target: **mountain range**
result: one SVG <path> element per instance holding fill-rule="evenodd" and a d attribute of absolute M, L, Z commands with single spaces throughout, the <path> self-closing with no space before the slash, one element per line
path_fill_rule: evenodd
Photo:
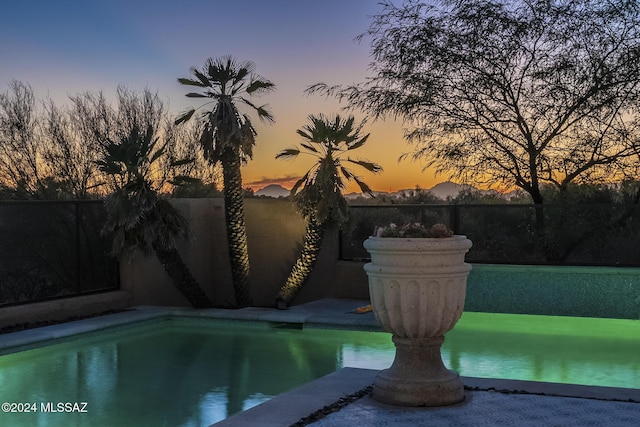
<path fill-rule="evenodd" d="M 446 181 L 437 184 L 431 188 L 422 190 L 431 192 L 435 196 L 444 200 L 445 200 L 449 197 L 454 197 L 458 195 L 462 190 L 469 189 L 474 189 L 474 187 L 469 185 L 465 185 L 454 183 L 455 182 Z M 381 194 L 387 194 L 393 196 L 400 197 L 409 196 L 417 191 L 415 188 L 413 189 L 402 189 L 391 193 L 387 193 L 375 192 Z"/>
<path fill-rule="evenodd" d="M 273 198 L 286 197 L 290 195 L 290 190 L 287 189 L 277 184 L 270 184 L 261 189 L 257 190 L 255 193 L 256 196 L 273 197 Z"/>
<path fill-rule="evenodd" d="M 454 197 L 461 191 L 465 189 L 469 189 L 474 187 L 467 185 L 462 185 L 448 181 L 446 182 L 438 183 L 433 187 L 425 190 L 429 191 L 434 195 L 445 200 L 449 197 Z M 276 198 L 289 196 L 290 192 L 291 191 L 277 184 L 270 184 L 263 188 L 256 191 L 254 195 L 258 196 L 271 197 Z M 389 193 L 389 192 L 374 191 L 375 194 L 386 194 L 392 196 L 400 197 L 409 195 L 415 192 L 415 189 L 404 189 Z M 362 195 L 361 193 L 350 193 L 345 195 L 346 198 L 351 199 L 356 198 Z"/>

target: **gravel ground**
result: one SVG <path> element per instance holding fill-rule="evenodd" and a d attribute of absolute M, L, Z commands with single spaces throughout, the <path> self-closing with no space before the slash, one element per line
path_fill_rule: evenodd
<path fill-rule="evenodd" d="M 371 385 L 360 390 L 352 394 L 339 399 L 339 400 L 318 410 L 294 423 L 289 427 L 301 427 L 306 426 L 334 412 L 338 411 L 344 407 L 367 395 L 372 392 L 373 386 Z"/>

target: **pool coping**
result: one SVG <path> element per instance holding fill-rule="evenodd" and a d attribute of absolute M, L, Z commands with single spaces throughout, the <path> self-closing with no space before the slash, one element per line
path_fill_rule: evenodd
<path fill-rule="evenodd" d="M 251 307 L 238 310 L 216 309 L 199 309 L 146 306 L 139 306 L 127 311 L 0 335 L 0 355 L 33 347 L 43 342 L 135 323 L 176 318 L 201 318 L 290 323 L 300 323 L 305 328 L 323 327 L 378 331 L 382 331 L 373 313 L 355 314 L 354 309 L 367 303 L 359 300 L 326 299 L 284 310 L 277 310 L 270 308 Z M 217 426 L 230 426 L 234 425 L 267 427 L 290 425 L 314 412 L 372 384 L 378 371 L 369 369 L 343 368 L 323 377 L 281 394 L 255 407 L 232 416 L 215 424 Z M 636 389 L 512 380 L 462 377 L 467 393 L 477 391 L 570 397 L 613 401 L 640 402 L 640 389 Z"/>
<path fill-rule="evenodd" d="M 361 314 L 354 313 L 354 309 L 366 303 L 358 300 L 327 299 L 292 307 L 288 310 L 276 310 L 272 308 L 250 307 L 236 310 L 222 309 L 201 309 L 147 306 L 138 306 L 126 311 L 9 333 L 0 334 L 0 355 L 48 341 L 140 322 L 184 317 L 197 318 L 239 320 L 282 323 L 301 323 L 305 328 L 324 327 L 378 331 L 382 330 L 372 312 Z"/>

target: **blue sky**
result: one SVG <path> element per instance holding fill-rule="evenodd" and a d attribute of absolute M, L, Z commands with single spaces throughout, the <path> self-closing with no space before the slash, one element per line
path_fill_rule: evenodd
<path fill-rule="evenodd" d="M 277 152 L 299 142 L 295 130 L 305 124 L 307 114 L 340 112 L 340 106 L 334 101 L 317 96 L 305 98 L 303 91 L 308 86 L 319 81 L 347 84 L 365 79 L 370 58 L 368 40 L 358 43 L 354 38 L 368 28 L 370 16 L 379 11 L 378 0 L 193 0 L 188 2 L 160 0 L 34 0 L 3 2 L 0 18 L 0 92 L 6 91 L 8 82 L 15 79 L 30 83 L 39 98 L 50 97 L 59 104 L 67 102 L 67 96 L 83 91 L 102 91 L 109 96 L 121 84 L 133 89 L 148 88 L 157 92 L 175 114 L 196 102 L 185 97 L 186 88 L 177 83 L 177 77 L 189 77 L 189 67 L 202 65 L 207 58 L 230 54 L 240 60 L 253 60 L 260 74 L 276 84 L 278 90 L 259 99 L 258 103 L 268 103 L 276 118 L 276 124 L 269 126 L 258 124 L 258 139 L 254 160 L 243 171 L 245 184 L 258 185 L 302 174 L 309 165 L 303 161 L 285 162 L 272 159 Z M 380 122 L 364 129 L 372 134 L 368 145 L 361 150 L 361 156 L 382 164 L 386 171 L 380 176 L 362 175 L 373 188 L 383 190 L 420 186 L 428 188 L 434 184 L 431 175 L 420 173 L 420 164 L 405 162 L 398 166 L 397 157 L 411 148 L 403 142 L 400 124 Z"/>

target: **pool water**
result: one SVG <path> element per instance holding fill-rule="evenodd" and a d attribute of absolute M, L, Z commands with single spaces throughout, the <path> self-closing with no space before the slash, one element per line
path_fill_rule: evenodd
<path fill-rule="evenodd" d="M 186 318 L 134 325 L 84 336 L 65 342 L 0 356 L 0 388 L 3 402 L 35 403 L 36 413 L 0 413 L 0 425 L 21 426 L 206 426 L 261 403 L 278 394 L 344 367 L 383 369 L 391 364 L 395 352 L 388 333 L 322 329 L 297 329 L 287 325 Z M 442 353 L 445 364 L 466 376 L 516 379 L 636 388 L 640 387 L 640 321 L 474 313 L 468 312 L 447 336 Z M 50 409 L 60 403 L 86 403 L 85 412 L 42 412 L 43 406 Z"/>

